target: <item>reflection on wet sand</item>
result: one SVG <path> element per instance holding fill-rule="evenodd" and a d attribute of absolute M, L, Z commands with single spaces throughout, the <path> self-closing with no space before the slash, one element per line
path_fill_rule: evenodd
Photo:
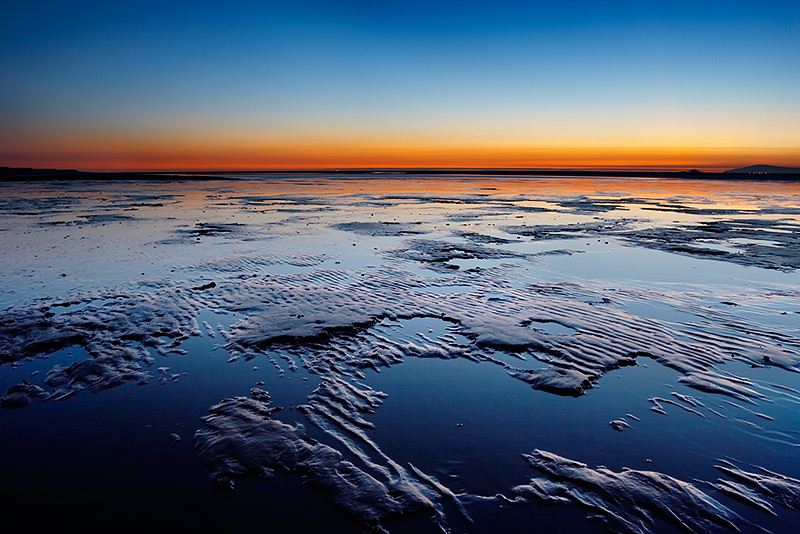
<path fill-rule="evenodd" d="M 0 291 L 0 379 L 4 424 L 9 430 L 2 461 L 30 465 L 43 459 L 20 452 L 16 443 L 34 443 L 57 399 L 85 414 L 105 398 L 120 398 L 117 410 L 159 420 L 159 429 L 179 420 L 182 428 L 164 432 L 164 459 L 134 459 L 162 464 L 164 488 L 188 491 L 170 472 L 176 456 L 199 474 L 207 467 L 216 488 L 237 488 L 233 493 L 272 496 L 284 481 L 299 478 L 311 486 L 297 489 L 296 512 L 320 495 L 334 511 L 331 531 L 386 530 L 492 531 L 491 514 L 520 514 L 519 532 L 556 504 L 580 511 L 615 532 L 655 532 L 667 527 L 695 531 L 775 530 L 800 525 L 795 513 L 800 427 L 793 412 L 800 403 L 800 308 L 797 304 L 800 260 L 800 186 L 791 183 L 693 182 L 689 180 L 478 177 L 328 177 L 314 175 L 254 177 L 202 182 L 138 183 L 56 182 L 0 184 L 1 268 L 7 283 Z M 36 481 L 12 480 L 19 490 L 2 495 L 23 510 L 35 487 L 61 475 L 53 469 Z M 230 502 L 209 496 L 213 516 L 222 521 Z M 170 397 L 158 416 L 138 408 Z M 93 435 L 89 425 L 73 429 L 76 444 Z M 237 514 L 239 524 L 257 525 L 257 515 Z M 253 477 L 271 479 L 263 484 L 235 484 Z M 123 447 L 153 447 L 135 439 Z"/>

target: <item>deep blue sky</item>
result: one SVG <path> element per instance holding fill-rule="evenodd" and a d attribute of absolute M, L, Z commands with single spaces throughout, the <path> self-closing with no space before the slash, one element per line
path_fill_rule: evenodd
<path fill-rule="evenodd" d="M 36 160 L 58 162 L 67 157 L 144 160 L 151 156 L 166 160 L 169 146 L 177 154 L 239 152 L 246 158 L 294 151 L 403 149 L 446 146 L 448 150 L 529 151 L 532 157 L 550 149 L 647 149 L 767 150 L 786 160 L 800 149 L 800 2 L 435 2 L 79 2 L 33 1 L 4 5 L 0 33 L 0 165 Z"/>

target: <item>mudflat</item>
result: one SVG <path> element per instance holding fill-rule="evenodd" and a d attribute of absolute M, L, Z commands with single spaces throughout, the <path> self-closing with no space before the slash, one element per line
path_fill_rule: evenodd
<path fill-rule="evenodd" d="M 600 532 L 788 532 L 800 527 L 800 417 L 800 183 L 652 178 L 427 175 L 333 176 L 292 174 L 182 180 L 43 180 L 0 183 L 0 310 L 0 465 L 4 480 L 0 494 L 11 517 L 32 518 L 44 510 L 48 526 L 81 525 L 90 529 L 244 527 L 269 526 L 276 531 L 503 532 L 553 531 Z"/>

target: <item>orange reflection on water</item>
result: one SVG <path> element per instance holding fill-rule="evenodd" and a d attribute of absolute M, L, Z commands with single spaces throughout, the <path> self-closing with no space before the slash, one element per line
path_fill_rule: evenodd
<path fill-rule="evenodd" d="M 542 199 L 586 197 L 592 199 L 633 199 L 651 202 L 677 202 L 686 207 L 713 207 L 719 209 L 745 210 L 754 209 L 762 204 L 787 206 L 800 208 L 800 183 L 785 182 L 647 178 L 579 177 L 524 177 L 503 175 L 483 176 L 457 175 L 407 175 L 396 174 L 353 175 L 247 175 L 252 177 L 224 183 L 229 196 L 308 197 L 338 199 L 355 196 L 373 195 L 377 198 L 386 198 L 412 196 L 416 198 L 483 198 L 490 202 L 505 199 L 516 203 L 536 201 Z M 207 186 L 198 184 L 185 191 L 185 202 L 203 202 Z M 450 204 L 448 209 L 457 210 L 459 204 Z M 215 189 L 220 183 L 212 182 Z"/>

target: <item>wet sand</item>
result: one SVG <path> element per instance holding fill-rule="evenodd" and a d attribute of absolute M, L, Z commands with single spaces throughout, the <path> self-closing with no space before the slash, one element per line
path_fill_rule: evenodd
<path fill-rule="evenodd" d="M 1 497 L 20 518 L 48 509 L 51 526 L 83 525 L 92 529 L 150 526 L 244 528 L 270 523 L 277 531 L 491 532 L 501 524 L 504 531 L 663 532 L 786 532 L 798 528 L 800 406 L 800 184 L 655 179 L 446 176 L 237 175 L 234 180 L 8 182 L 0 184 L 0 266 L 6 282 L 0 292 L 0 422 L 5 430 L 0 462 L 6 478 Z"/>

